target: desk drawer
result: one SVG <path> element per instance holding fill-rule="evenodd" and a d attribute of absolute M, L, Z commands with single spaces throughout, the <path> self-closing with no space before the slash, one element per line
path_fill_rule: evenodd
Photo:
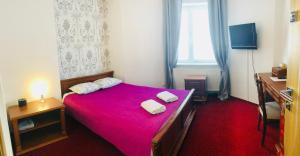
<path fill-rule="evenodd" d="M 189 81 L 185 81 L 185 89 L 190 90 L 194 88 L 197 92 L 197 90 L 202 92 L 205 93 L 206 89 L 206 82 L 204 81 L 195 81 L 187 80 Z"/>

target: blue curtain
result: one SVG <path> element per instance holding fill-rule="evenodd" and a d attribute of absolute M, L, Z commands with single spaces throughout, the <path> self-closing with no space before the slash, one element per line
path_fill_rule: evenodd
<path fill-rule="evenodd" d="M 178 51 L 178 47 L 180 30 L 181 16 L 182 0 L 164 0 L 165 28 L 165 41 L 166 69 L 166 87 L 169 88 L 174 88 L 173 68 L 175 67 L 177 63 Z"/>
<path fill-rule="evenodd" d="M 230 78 L 228 62 L 228 34 L 227 13 L 227 0 L 208 0 L 209 19 L 211 36 L 213 48 L 215 57 L 219 66 L 221 70 L 221 78 L 219 86 L 219 99 L 224 100 L 228 99 L 230 94 Z"/>

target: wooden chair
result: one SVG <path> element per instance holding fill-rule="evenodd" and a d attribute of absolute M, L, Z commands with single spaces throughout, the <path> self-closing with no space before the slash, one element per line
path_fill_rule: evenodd
<path fill-rule="evenodd" d="M 265 138 L 267 126 L 268 121 L 273 120 L 279 120 L 280 118 L 280 108 L 279 104 L 274 101 L 270 102 L 266 102 L 266 101 L 263 89 L 262 82 L 259 77 L 257 73 L 253 75 L 254 76 L 256 83 L 258 94 L 259 103 L 258 112 L 259 110 L 258 117 L 258 125 L 257 129 L 260 130 L 261 119 L 262 121 L 263 119 L 263 127 L 261 143 L 262 147 L 264 144 Z"/>

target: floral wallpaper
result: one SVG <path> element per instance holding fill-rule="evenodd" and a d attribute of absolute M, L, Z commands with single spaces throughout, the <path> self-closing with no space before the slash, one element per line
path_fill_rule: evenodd
<path fill-rule="evenodd" d="M 108 32 L 108 26 L 106 20 L 108 12 L 108 0 L 55 0 L 55 16 L 57 28 L 57 35 L 60 75 L 61 79 L 67 79 L 75 77 L 89 75 L 98 73 L 109 69 L 110 62 L 109 59 L 108 41 L 109 37 Z"/>

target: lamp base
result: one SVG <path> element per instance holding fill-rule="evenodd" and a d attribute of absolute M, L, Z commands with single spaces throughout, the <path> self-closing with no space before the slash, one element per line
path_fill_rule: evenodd
<path fill-rule="evenodd" d="M 41 97 L 40 102 L 43 103 L 45 102 L 44 96 L 42 94 Z"/>

